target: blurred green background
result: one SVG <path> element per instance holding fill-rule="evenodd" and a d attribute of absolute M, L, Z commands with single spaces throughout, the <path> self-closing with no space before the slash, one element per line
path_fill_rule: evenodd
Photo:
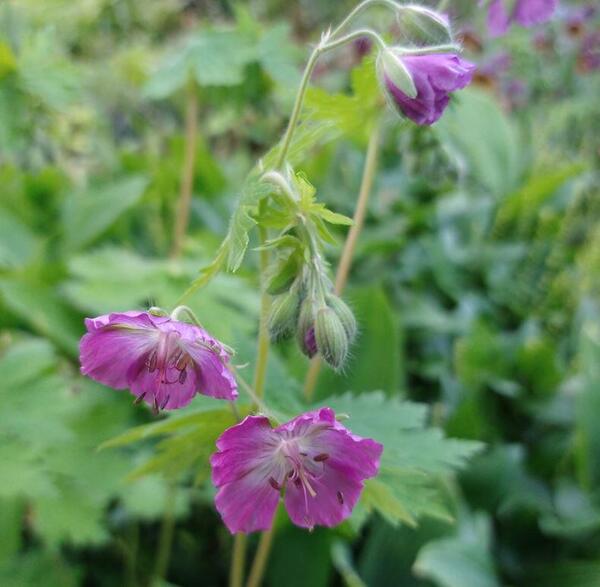
<path fill-rule="evenodd" d="M 96 450 L 100 443 L 154 418 L 126 393 L 109 390 L 78 376 L 77 347 L 85 316 L 156 305 L 170 308 L 215 251 L 224 234 L 246 173 L 282 133 L 311 43 L 353 6 L 352 2 L 257 0 L 241 3 L 212 0 L 2 0 L 0 8 L 0 578 L 1 586 L 226 585 L 232 540 L 214 510 L 205 454 L 191 436 L 178 458 L 152 440 L 117 449 Z M 337 530 L 305 533 L 280 520 L 265 583 L 272 586 L 475 587 L 511 586 L 596 587 L 600 585 L 600 280 L 600 76 L 598 72 L 599 14 L 578 18 L 583 3 L 563 1 L 552 22 L 532 30 L 515 28 L 505 37 L 490 41 L 475 1 L 450 2 L 455 28 L 464 34 L 465 56 L 478 64 L 477 83 L 457 96 L 440 123 L 430 129 L 399 122 L 390 111 L 366 227 L 359 243 L 348 296 L 362 330 L 345 374 L 321 376 L 318 394 L 370 393 L 382 405 L 398 397 L 430 404 L 430 420 L 453 438 L 483 441 L 487 446 L 461 474 L 439 476 L 452 521 L 428 507 L 416 526 L 363 509 Z M 253 360 L 258 316 L 257 255 L 251 251 L 238 274 L 223 274 L 188 301 L 209 331 L 239 350 L 240 362 Z M 330 209 L 352 216 L 367 144 L 358 119 L 349 118 L 335 141 L 314 146 L 300 164 Z M 170 256 L 183 161 L 187 80 L 193 77 L 199 116 L 190 225 L 180 256 Z M 307 363 L 292 344 L 273 350 L 267 394 L 275 406 L 297 401 Z M 352 93 L 351 69 L 373 65 L 350 46 L 320 63 L 313 82 L 328 93 Z M 386 30 L 385 13 L 374 12 L 373 18 Z M 341 246 L 327 251 L 334 267 Z"/>

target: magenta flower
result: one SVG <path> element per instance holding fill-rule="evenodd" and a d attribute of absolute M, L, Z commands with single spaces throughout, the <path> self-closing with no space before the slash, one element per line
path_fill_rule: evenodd
<path fill-rule="evenodd" d="M 328 407 L 316 411 L 305 413 L 274 429 L 265 416 L 248 416 L 240 423 L 226 430 L 216 442 L 218 450 L 211 458 L 213 484 L 217 487 L 216 506 L 230 532 L 249 532 L 268 529 L 271 525 L 281 492 L 285 492 L 284 500 L 287 511 L 293 523 L 301 527 L 312 529 L 316 525 L 331 527 L 340 523 L 350 515 L 363 489 L 363 480 L 377 475 L 383 446 L 375 441 L 356 436 L 336 421 L 334 411 Z"/>
<path fill-rule="evenodd" d="M 489 6 L 488 19 L 488 27 L 489 31 L 492 36 L 500 36 L 505 34 L 511 24 L 516 23 L 524 27 L 531 27 L 546 21 L 552 16 L 558 4 L 558 0 L 516 0 L 510 13 L 507 9 L 506 4 L 506 0 L 492 0 Z"/>
<path fill-rule="evenodd" d="M 117 389 L 129 389 L 137 398 L 136 402 L 145 401 L 156 411 L 182 407 L 188 404 L 197 392 L 216 398 L 232 400 L 237 397 L 237 385 L 234 377 L 228 368 L 229 354 L 225 347 L 200 327 L 166 317 L 139 311 L 119 312 L 84 320 L 87 330 L 80 343 L 80 360 L 82 373 L 104 384 Z"/>
<path fill-rule="evenodd" d="M 403 114 L 419 125 L 430 125 L 436 122 L 441 116 L 449 102 L 449 94 L 468 85 L 472 81 L 475 65 L 453 54 L 433 54 L 431 55 L 417 55 L 403 56 L 399 55 L 399 59 L 411 77 L 416 91 L 416 97 L 410 97 L 395 84 L 391 75 L 383 67 L 382 76 L 385 89 L 393 105 Z"/>

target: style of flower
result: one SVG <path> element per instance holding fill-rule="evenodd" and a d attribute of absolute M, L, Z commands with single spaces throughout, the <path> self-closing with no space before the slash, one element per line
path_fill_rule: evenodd
<path fill-rule="evenodd" d="M 374 440 L 356 436 L 336 421 L 334 411 L 328 407 L 298 416 L 273 430 L 268 419 L 262 416 L 248 416 L 240 423 L 226 430 L 216 442 L 218 450 L 211 458 L 213 484 L 218 488 L 215 500 L 217 508 L 230 532 L 250 532 L 268 529 L 271 525 L 282 491 L 286 509 L 293 523 L 301 527 L 311 529 L 317 525 L 331 527 L 340 523 L 350 515 L 363 489 L 363 481 L 377 475 L 383 446 Z"/>
<path fill-rule="evenodd" d="M 129 389 L 136 397 L 136 403 L 143 401 L 152 406 L 155 412 L 183 407 L 189 403 L 196 393 L 222 399 L 232 400 L 237 397 L 237 385 L 234 377 L 228 368 L 229 354 L 223 345 L 198 326 L 161 315 L 138 311 L 119 312 L 84 320 L 87 330 L 80 343 L 80 361 L 82 373 L 104 384 L 117 389 Z"/>
<path fill-rule="evenodd" d="M 396 85 L 390 72 L 383 68 L 380 75 L 385 89 L 391 103 L 404 115 L 419 125 L 430 125 L 436 122 L 442 115 L 449 102 L 451 92 L 464 88 L 471 82 L 475 69 L 475 65 L 451 53 L 425 55 L 404 55 L 398 54 L 398 58 L 411 77 L 416 91 L 416 97 L 410 97 Z"/>
<path fill-rule="evenodd" d="M 489 5 L 487 22 L 489 31 L 492 36 L 500 36 L 506 33 L 511 24 L 516 23 L 524 27 L 531 27 L 549 20 L 558 5 L 558 0 L 516 0 L 511 11 L 507 11 L 506 0 L 492 0 Z"/>

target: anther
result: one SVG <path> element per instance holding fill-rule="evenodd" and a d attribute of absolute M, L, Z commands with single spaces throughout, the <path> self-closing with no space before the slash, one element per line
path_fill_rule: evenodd
<path fill-rule="evenodd" d="M 329 457 L 330 456 L 326 453 L 321 453 L 313 457 L 313 460 L 317 462 L 321 462 L 326 461 Z"/>
<path fill-rule="evenodd" d="M 158 415 L 159 411 L 159 407 L 157 398 L 155 395 L 153 401 L 153 406 L 152 410 L 155 415 Z"/>
<path fill-rule="evenodd" d="M 165 399 L 160 407 L 161 410 L 163 410 L 166 406 L 170 399 L 170 395 L 167 395 Z"/>
<path fill-rule="evenodd" d="M 137 405 L 141 403 L 146 395 L 147 392 L 143 392 L 141 395 L 137 396 L 133 403 L 133 405 Z"/>
<path fill-rule="evenodd" d="M 150 356 L 148 361 L 146 363 L 147 368 L 150 373 L 154 372 L 156 370 L 157 362 L 157 353 L 153 352 Z"/>
<path fill-rule="evenodd" d="M 272 477 L 270 477 L 269 480 L 270 485 L 276 490 L 279 491 L 281 491 L 281 487 L 279 483 Z"/>
<path fill-rule="evenodd" d="M 181 371 L 178 378 L 178 382 L 183 385 L 186 380 L 187 376 L 187 371 L 184 367 L 184 370 Z"/>
<path fill-rule="evenodd" d="M 341 506 L 342 505 L 344 504 L 344 499 L 343 494 L 341 491 L 337 491 L 337 499 Z"/>

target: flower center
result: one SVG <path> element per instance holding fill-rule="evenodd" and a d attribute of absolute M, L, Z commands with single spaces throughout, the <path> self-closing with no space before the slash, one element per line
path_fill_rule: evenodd
<path fill-rule="evenodd" d="M 188 367 L 191 367 L 193 361 L 189 354 L 183 350 L 179 342 L 180 334 L 174 330 L 167 332 L 160 332 L 157 344 L 153 351 L 149 354 L 145 362 L 145 366 L 149 373 L 155 373 L 157 392 L 162 384 L 172 385 L 177 383 L 183 385 L 187 379 L 188 373 Z M 167 392 L 160 406 L 155 405 L 155 409 L 164 409 L 170 398 L 170 394 Z M 155 403 L 158 402 L 155 395 Z"/>

